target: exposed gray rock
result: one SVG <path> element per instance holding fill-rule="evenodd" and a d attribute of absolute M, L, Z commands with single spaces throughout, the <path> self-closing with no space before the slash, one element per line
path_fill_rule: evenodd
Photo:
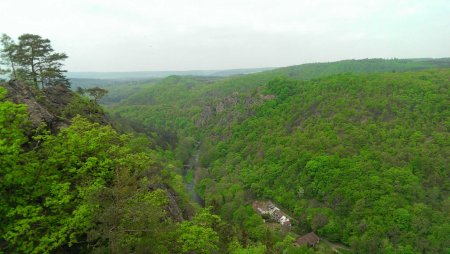
<path fill-rule="evenodd" d="M 175 221 L 180 222 L 187 219 L 191 218 L 194 214 L 194 210 L 190 207 L 186 207 L 183 209 L 178 205 L 183 203 L 181 199 L 175 191 L 169 186 L 165 184 L 161 183 L 156 183 L 158 184 L 153 184 L 149 186 L 149 190 L 152 191 L 159 189 L 161 189 L 165 191 L 169 202 L 168 203 L 166 207 L 169 216 Z"/>
<path fill-rule="evenodd" d="M 72 100 L 74 96 L 74 93 L 66 86 L 60 85 L 56 85 L 58 86 L 54 86 L 46 87 L 43 91 L 44 96 L 45 94 L 45 103 L 48 110 L 54 114 L 59 115 L 61 114 L 62 109 L 64 109 Z"/>
<path fill-rule="evenodd" d="M 45 123 L 49 126 L 56 121 L 56 117 L 53 113 L 52 115 L 42 102 L 45 102 L 44 94 L 36 89 L 30 86 L 26 85 L 21 82 L 12 80 L 6 83 L 3 83 L 0 85 L 7 89 L 8 92 L 5 98 L 17 104 L 25 104 L 29 113 L 29 119 L 33 127 L 37 128 L 41 123 Z"/>
<path fill-rule="evenodd" d="M 94 101 L 86 101 L 67 112 L 66 110 L 75 98 L 80 98 L 66 86 L 60 85 L 50 86 L 40 90 L 16 80 L 12 80 L 12 81 L 1 83 L 0 86 L 4 87 L 8 92 L 5 98 L 17 104 L 25 104 L 29 113 L 29 119 L 33 128 L 37 128 L 44 124 L 49 128 L 52 133 L 56 133 L 61 127 L 67 127 L 70 123 L 70 119 L 77 115 L 85 117 L 91 121 L 103 124 L 108 124 L 109 122 L 101 107 Z"/>

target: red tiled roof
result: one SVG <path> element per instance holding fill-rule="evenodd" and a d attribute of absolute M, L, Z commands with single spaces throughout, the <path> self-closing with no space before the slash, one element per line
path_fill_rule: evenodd
<path fill-rule="evenodd" d="M 311 232 L 307 234 L 298 238 L 295 242 L 295 244 L 299 246 L 302 245 L 308 245 L 312 246 L 318 243 L 320 239 L 314 232 Z"/>

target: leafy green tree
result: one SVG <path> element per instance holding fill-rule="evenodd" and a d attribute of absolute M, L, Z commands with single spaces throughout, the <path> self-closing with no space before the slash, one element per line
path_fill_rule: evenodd
<path fill-rule="evenodd" d="M 23 132 L 27 116 L 24 106 L 1 100 L 0 106 L 0 175 L 2 182 L 0 190 L 0 213 L 2 224 L 0 228 L 2 249 L 9 253 L 47 253 L 65 250 L 79 251 L 89 249 L 97 251 L 104 249 L 109 250 L 113 253 L 127 252 L 144 253 L 172 253 L 170 243 L 175 241 L 172 237 L 176 229 L 165 211 L 167 204 L 167 196 L 161 188 L 150 192 L 148 187 L 160 183 L 160 166 L 151 156 L 160 162 L 154 151 L 141 152 L 133 150 L 136 144 L 131 144 L 129 135 L 120 135 L 109 126 L 92 123 L 81 117 L 75 117 L 68 128 L 61 129 L 57 136 L 45 132 L 32 137 L 39 145 L 28 151 L 24 150 L 22 146 L 27 140 Z M 164 178 L 170 181 L 170 173 Z M 0 89 L 2 97 L 5 89 Z"/>
<path fill-rule="evenodd" d="M 20 166 L 10 168 L 9 174 L 15 176 L 14 181 L 8 184 L 9 190 L 7 205 L 8 209 L 5 220 L 3 237 L 8 243 L 8 249 L 28 253 L 41 253 L 50 252 L 62 247 L 75 245 L 91 225 L 92 216 L 95 206 L 87 202 L 89 197 L 99 188 L 105 184 L 108 176 L 108 161 L 105 156 L 96 152 L 99 145 L 108 143 L 118 137 L 108 127 L 99 129 L 97 124 L 92 124 L 78 117 L 69 128 L 63 130 L 56 136 L 47 134 L 36 136 L 34 138 L 43 141 L 38 150 L 24 151 L 19 155 L 20 161 Z M 74 150 L 70 151 L 66 148 L 70 147 Z"/>
<path fill-rule="evenodd" d="M 181 244 L 182 253 L 191 253 L 193 252 L 201 254 L 208 254 L 217 253 L 218 249 L 219 238 L 212 228 L 207 228 L 186 222 L 181 225 L 180 231 L 182 232 L 179 239 L 178 238 L 178 243 Z"/>
<path fill-rule="evenodd" d="M 11 195 L 10 190 L 17 188 L 19 182 L 23 181 L 25 179 L 20 179 L 21 175 L 21 161 L 20 157 L 23 153 L 23 149 L 22 146 L 29 140 L 25 134 L 26 121 L 28 116 L 25 105 L 18 105 L 5 100 L 6 90 L 0 86 L 0 219 L 2 222 L 2 226 L 0 226 L 0 236 L 2 236 L 6 233 L 5 229 L 5 225 L 12 222 L 7 216 L 10 210 L 10 201 L 16 199 L 23 201 L 22 197 Z M 2 242 L 0 239 L 0 246 L 2 246 Z"/>
<path fill-rule="evenodd" d="M 208 254 L 217 253 L 218 249 L 219 239 L 218 233 L 214 229 L 221 222 L 220 218 L 216 215 L 211 215 L 208 210 L 204 209 L 193 218 L 192 221 L 185 221 L 181 223 L 180 230 L 180 235 L 177 241 L 181 245 L 181 249 L 182 253 L 191 253 L 193 252 L 201 254 Z"/>

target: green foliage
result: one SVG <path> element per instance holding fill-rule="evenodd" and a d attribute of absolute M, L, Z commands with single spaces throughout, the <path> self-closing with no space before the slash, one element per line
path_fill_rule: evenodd
<path fill-rule="evenodd" d="M 106 105 L 113 118 L 118 121 L 132 123 L 137 128 L 131 128 L 139 132 L 144 132 L 149 136 L 159 136 L 168 141 L 175 143 L 171 135 L 175 134 L 180 138 L 191 137 L 195 139 L 204 141 L 202 145 L 207 146 L 205 137 L 212 134 L 223 137 L 231 135 L 232 125 L 239 123 L 258 112 L 271 113 L 277 101 L 281 101 L 294 92 L 292 90 L 296 82 L 286 80 L 287 77 L 303 80 L 307 80 L 339 73 L 390 72 L 402 72 L 410 70 L 427 69 L 447 64 L 449 59 L 439 59 L 434 61 L 425 59 L 419 60 L 408 60 L 394 59 L 390 60 L 376 59 L 367 59 L 363 60 L 350 60 L 331 63 L 309 64 L 284 68 L 241 76 L 217 79 L 213 78 L 186 76 L 172 76 L 158 81 L 154 80 L 145 84 L 131 84 L 112 87 L 108 86 L 109 94 L 102 100 Z M 260 89 L 268 83 L 272 89 Z M 269 98 L 279 92 L 276 101 Z M 205 155 L 213 150 L 205 147 L 204 151 Z M 265 102 L 266 107 L 262 108 L 258 106 Z M 275 91 L 278 83 L 281 90 Z M 203 165 L 211 163 L 205 159 Z M 275 77 L 279 77 L 276 82 Z"/>
<path fill-rule="evenodd" d="M 6 217 L 9 212 L 8 202 L 12 198 L 7 194 L 17 181 L 21 181 L 21 173 L 20 156 L 23 152 L 22 145 L 28 141 L 23 129 L 26 127 L 26 120 L 28 116 L 24 105 L 17 105 L 4 100 L 4 97 L 7 91 L 0 86 L 0 184 L 0 217 L 2 224 L 6 223 Z M 6 232 L 3 226 L 0 229 L 0 235 L 4 235 Z"/>
<path fill-rule="evenodd" d="M 211 215 L 208 210 L 203 210 L 192 219 L 192 221 L 185 221 L 181 223 L 180 232 L 180 236 L 177 241 L 181 246 L 182 253 L 191 253 L 193 252 L 201 254 L 217 253 L 219 241 L 219 237 L 217 233 L 213 228 L 217 228 L 220 222 L 220 218 L 216 215 Z"/>
<path fill-rule="evenodd" d="M 21 252 L 34 253 L 49 252 L 66 244 L 70 246 L 78 241 L 79 237 L 92 223 L 92 212 L 96 207 L 87 203 L 86 199 L 105 184 L 110 178 L 110 161 L 104 152 L 114 142 L 120 142 L 120 137 L 111 129 L 92 124 L 81 118 L 75 118 L 71 127 L 63 130 L 57 136 L 47 135 L 38 137 L 42 142 L 40 149 L 19 153 L 20 165 L 8 172 L 15 175 L 15 181 L 3 182 L 4 187 L 10 190 L 6 204 L 8 208 L 4 226 L 5 231 L 3 236 L 11 248 Z M 67 147 L 73 148 L 69 151 Z"/>
<path fill-rule="evenodd" d="M 16 158 L 21 151 L 21 146 L 28 140 L 24 134 L 24 130 L 26 127 L 26 122 L 27 114 L 26 109 L 24 105 L 18 105 L 11 102 L 5 100 L 6 90 L 0 86 L 0 153 L 1 155 L 0 159 L 2 167 L 0 168 L 6 168 L 7 164 L 7 161 Z"/>
<path fill-rule="evenodd" d="M 27 115 L 23 106 L 1 101 L 0 105 L 1 143 L 1 211 L 1 221 L 2 249 L 10 253 L 41 253 L 58 252 L 64 249 L 80 250 L 89 248 L 86 242 L 93 246 L 91 250 L 100 251 L 105 248 L 116 251 L 143 253 L 171 253 L 168 242 L 174 241 L 170 232 L 176 232 L 177 228 L 166 213 L 167 199 L 166 190 L 158 188 L 149 192 L 149 186 L 175 182 L 169 172 L 165 174 L 166 180 L 161 179 L 162 171 L 161 164 L 165 160 L 159 152 L 137 147 L 148 144 L 134 142 L 130 135 L 120 135 L 109 126 L 104 126 L 76 116 L 69 127 L 61 130 L 56 136 L 43 132 L 33 137 L 35 148 L 31 150 L 23 149 L 22 145 L 27 141 L 23 132 Z"/>
<path fill-rule="evenodd" d="M 446 108 L 449 70 L 437 70 L 413 73 L 364 75 L 340 75 L 309 82 L 286 81 L 287 88 L 283 88 L 283 80 L 278 79 L 268 84 L 267 91 L 282 98 L 275 107 L 270 101 L 261 106 L 256 115 L 233 127 L 233 136 L 225 143 L 218 143 L 214 149 L 226 150 L 225 154 L 209 164 L 217 182 L 205 187 L 206 203 L 215 202 L 217 193 L 230 192 L 230 188 L 218 188 L 227 184 L 232 179 L 240 179 L 241 188 L 249 188 L 258 197 L 269 198 L 296 212 L 299 219 L 305 216 L 307 224 L 323 236 L 350 244 L 361 253 L 382 253 L 391 248 L 412 248 L 416 251 L 442 252 L 445 236 L 432 239 L 438 225 L 447 225 L 442 205 L 448 193 L 448 185 L 445 180 L 449 175 L 444 165 L 448 165 L 448 143 L 442 141 L 448 139 L 448 132 L 442 127 L 448 125 L 449 112 Z M 415 206 L 420 205 L 428 208 L 429 214 L 424 217 L 414 215 Z M 221 203 L 224 208 L 237 200 L 224 198 Z M 419 219 L 427 221 L 428 225 L 417 231 Z M 227 157 L 227 153 L 241 155 L 237 158 Z M 309 200 L 309 205 L 303 206 L 302 199 Z M 424 244 L 417 244 L 417 238 L 423 239 Z M 298 196 L 299 187 L 304 191 Z"/>
<path fill-rule="evenodd" d="M 411 70 L 429 69 L 438 66 L 444 66 L 449 60 L 398 60 L 370 59 L 321 64 L 311 64 L 278 69 L 266 72 L 217 80 L 211 82 L 192 77 L 171 77 L 147 86 L 141 85 L 135 93 L 118 103 L 108 106 L 111 111 L 123 118 L 175 132 L 180 140 L 189 137 L 200 141 L 200 163 L 205 169 L 197 188 L 204 199 L 222 219 L 236 226 L 236 238 L 245 250 L 249 243 L 263 243 L 270 253 L 275 245 L 266 239 L 265 226 L 260 217 L 244 205 L 255 198 L 271 199 L 292 213 L 298 221 L 297 230 L 303 232 L 313 229 L 322 237 L 351 246 L 357 251 L 378 253 L 411 249 L 420 252 L 443 252 L 446 240 L 439 232 L 447 232 L 444 201 L 449 189 L 447 182 L 448 146 L 448 69 L 417 72 L 405 72 Z M 180 141 L 176 149 L 179 159 L 189 158 L 190 142 Z M 382 74 L 353 75 L 344 73 L 372 73 L 386 72 Z M 287 248 L 294 253 L 310 251 Z M 296 81 L 285 77 L 292 78 L 311 81 Z"/>
<path fill-rule="evenodd" d="M 80 115 L 92 122 L 103 122 L 105 117 L 103 108 L 99 106 L 96 102 L 85 97 L 75 94 L 69 104 L 64 107 L 61 111 L 61 117 L 66 119 L 70 119 L 78 115 Z"/>
<path fill-rule="evenodd" d="M 376 59 L 297 66 L 243 76 L 220 79 L 174 76 L 149 84 L 112 90 L 112 100 L 105 99 L 118 127 L 140 133 L 134 136 L 120 134 L 110 126 L 101 125 L 102 111 L 95 102 L 77 95 L 61 114 L 66 119 L 73 118 L 71 125 L 54 135 L 42 129 L 32 131 L 28 129 L 26 107 L 3 100 L 5 91 L 0 88 L 0 235 L 0 248 L 7 253 L 93 252 L 102 253 L 332 253 L 332 248 L 323 242 L 314 249 L 291 245 L 296 235 L 313 230 L 323 238 L 344 244 L 357 253 L 442 253 L 448 249 L 449 222 L 448 171 L 449 146 L 448 69 L 408 72 L 403 71 L 445 66 L 446 61 L 416 60 L 381 60 Z M 295 218 L 293 233 L 288 234 L 275 226 L 268 226 L 249 204 L 256 199 L 270 199 Z M 176 173 L 197 155 L 196 148 L 200 151 L 200 167 L 195 174 L 196 189 L 210 208 L 199 210 L 195 216 L 188 204 L 182 177 Z M 341 74 L 344 72 L 388 72 L 380 74 Z M 194 179 L 191 170 L 187 180 Z"/>
<path fill-rule="evenodd" d="M 437 66 L 444 66 L 449 63 L 449 58 L 443 58 L 436 61 L 432 59 L 374 59 L 352 60 L 346 60 L 329 63 L 313 63 L 276 69 L 271 71 L 274 76 L 282 74 L 290 78 L 304 80 L 344 73 L 365 73 L 388 72 L 401 72 L 428 69 Z M 438 61 L 442 59 L 442 64 Z"/>
<path fill-rule="evenodd" d="M 267 85 L 267 93 L 275 95 L 278 101 L 283 101 L 288 97 L 292 95 L 295 91 L 295 87 L 297 86 L 297 82 L 293 80 L 289 80 L 284 78 L 276 78 L 276 79 L 269 81 Z"/>

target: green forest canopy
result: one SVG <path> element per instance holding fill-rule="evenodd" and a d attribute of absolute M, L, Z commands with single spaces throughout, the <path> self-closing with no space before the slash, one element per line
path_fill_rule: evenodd
<path fill-rule="evenodd" d="M 365 60 L 295 66 L 242 76 L 224 78 L 172 76 L 137 88 L 130 86 L 111 90 L 107 107 L 118 131 L 108 125 L 94 123 L 82 116 L 73 117 L 69 126 L 53 134 L 43 128 L 34 131 L 29 125 L 27 107 L 5 100 L 6 91 L 0 87 L 0 217 L 2 221 L 0 247 L 4 253 L 106 253 L 332 253 L 331 248 L 321 244 L 317 249 L 297 248 L 291 245 L 297 234 L 314 231 L 325 239 L 348 246 L 356 253 L 444 253 L 448 251 L 450 230 L 449 217 L 449 128 L 448 91 L 450 72 L 447 59 L 397 60 L 369 59 Z M 268 227 L 254 211 L 250 204 L 254 199 L 271 199 L 296 219 L 290 235 Z M 206 202 L 207 209 L 194 208 L 187 197 L 180 174 L 183 166 L 192 156 L 198 143 L 201 167 L 196 174 L 196 189 Z M 73 101 L 62 110 L 66 118 L 81 113 L 86 106 L 96 108 L 96 102 L 75 94 Z M 102 109 L 90 110 L 88 119 L 97 119 L 91 113 L 102 114 Z M 130 130 L 135 134 L 120 134 Z"/>
<path fill-rule="evenodd" d="M 249 192 L 259 198 L 271 199 L 288 209 L 298 218 L 303 218 L 303 230 L 315 230 L 328 239 L 341 242 L 360 252 L 381 253 L 411 249 L 420 252 L 441 252 L 448 247 L 448 168 L 448 69 L 414 72 L 407 71 L 448 65 L 448 61 L 390 60 L 375 59 L 293 67 L 212 82 L 205 82 L 194 77 L 170 77 L 157 84 L 140 88 L 138 92 L 110 106 L 112 113 L 124 118 L 175 131 L 181 140 L 191 135 L 202 142 L 201 162 L 208 169 L 198 187 L 208 204 L 215 206 L 222 218 L 246 228 L 242 223 L 243 218 L 235 217 L 236 212 L 250 201 L 237 194 Z M 340 74 L 304 82 L 284 78 L 274 79 L 277 75 L 300 79 L 316 78 L 336 73 L 387 72 L 391 73 L 354 75 Z M 211 115 L 203 125 L 199 122 L 209 111 Z M 274 99 L 259 99 L 269 95 L 275 95 Z M 226 108 L 218 112 L 222 104 Z"/>

